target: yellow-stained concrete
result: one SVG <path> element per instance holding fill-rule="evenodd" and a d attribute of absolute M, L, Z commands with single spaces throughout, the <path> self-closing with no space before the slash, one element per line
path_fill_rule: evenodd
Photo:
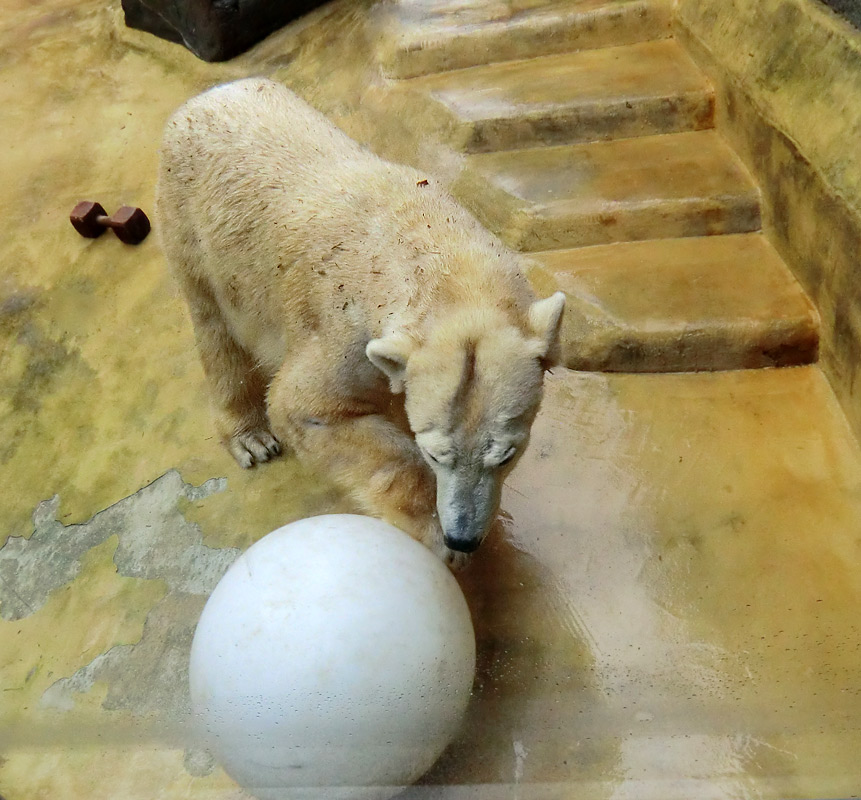
<path fill-rule="evenodd" d="M 563 320 L 563 361 L 573 369 L 647 372 L 792 366 L 817 360 L 819 319 L 812 304 L 765 238 L 757 233 L 630 242 L 531 254 L 535 265 L 528 277 L 541 294 L 562 290 L 571 298 L 569 311 Z"/>
<path fill-rule="evenodd" d="M 541 785 L 555 781 L 572 781 L 557 791 L 535 797 L 838 797 L 854 793 L 861 778 L 859 727 L 861 626 L 851 610 L 861 600 L 861 580 L 855 567 L 861 550 L 861 460 L 824 376 L 812 368 L 682 376 L 592 376 L 567 372 L 553 377 L 525 464 L 512 475 L 503 507 L 513 517 L 506 539 L 466 578 L 493 623 L 490 686 L 500 690 L 479 696 L 473 721 L 451 758 L 474 781 L 517 776 L 516 752 L 541 753 L 524 760 L 520 780 Z M 504 730 L 482 731 L 482 719 L 500 720 Z M 500 597 L 489 598 L 487 584 L 495 582 L 506 589 Z M 437 773 L 461 783 L 464 772 Z"/>
<path fill-rule="evenodd" d="M 244 547 L 278 525 L 309 514 L 352 509 L 328 483 L 286 457 L 273 470 L 248 473 L 235 467 L 215 439 L 187 312 L 166 274 L 155 234 L 138 247 L 125 246 L 109 233 L 97 241 L 80 238 L 71 227 L 67 216 L 78 199 L 96 199 L 111 210 L 126 202 L 151 213 L 159 136 L 166 117 L 185 99 L 211 85 L 251 74 L 333 74 L 336 83 L 327 86 L 313 77 L 299 82 L 322 108 L 349 104 L 349 83 L 362 77 L 343 63 L 338 46 L 312 30 L 320 19 L 344 49 L 363 46 L 349 37 L 362 6 L 350 3 L 324 9 L 260 45 L 254 52 L 227 64 L 204 64 L 179 47 L 124 27 L 119 5 L 58 0 L 47 5 L 17 4 L 0 21 L 2 127 L 6 144 L 0 187 L 0 502 L 3 523 L 0 540 L 31 535 L 37 504 L 59 494 L 58 520 L 67 527 L 85 521 L 176 467 L 194 485 L 223 474 L 229 488 L 203 502 L 180 501 L 179 510 L 191 523 L 200 523 L 205 546 Z M 115 701 L 106 709 L 113 687 L 102 679 L 45 704 L 45 691 L 81 674 L 109 653 L 140 644 L 146 622 L 158 610 L 171 613 L 164 580 L 119 575 L 116 535 L 83 554 L 76 576 L 51 593 L 45 605 L 20 618 L 0 620 L 0 792 L 6 800 L 45 797 L 232 797 L 240 794 L 222 772 L 195 777 L 186 769 L 176 727 Z M 170 654 L 170 625 L 156 635 Z M 15 565 L 0 580 L 14 592 Z M 78 536 L 78 528 L 66 527 L 59 539 Z M 143 693 L 150 677 L 140 675 Z M 46 559 L 45 579 L 54 569 Z M 318 55 L 328 49 L 332 63 Z"/>
<path fill-rule="evenodd" d="M 430 73 L 554 53 L 605 47 L 667 37 L 670 33 L 672 3 L 668 0 L 486 0 L 456 0 L 440 2 L 436 0 L 409 0 L 382 7 L 379 17 L 387 32 L 380 46 L 380 59 L 386 74 L 394 78 L 408 78 Z"/>
<path fill-rule="evenodd" d="M 768 0 L 751 4 L 741 0 L 679 0 L 676 28 L 679 36 L 716 85 L 718 127 L 749 166 L 762 188 L 764 226 L 776 247 L 814 301 L 822 318 L 822 362 L 857 435 L 861 429 L 861 403 L 857 400 L 861 379 L 861 295 L 858 260 L 861 237 L 861 166 L 854 145 L 861 130 L 861 33 L 820 3 L 801 0 Z"/>
<path fill-rule="evenodd" d="M 506 521 L 462 578 L 479 635 L 480 663 L 473 704 L 458 742 L 409 798 L 482 799 L 847 797 L 861 784 L 859 581 L 861 502 L 861 453 L 820 370 L 812 368 L 675 376 L 593 375 L 556 371 L 529 451 L 505 490 Z M 170 520 L 187 522 L 210 548 L 241 547 L 294 517 L 349 508 L 333 488 L 288 457 L 259 470 L 241 473 L 212 438 L 202 378 L 184 309 L 165 276 L 155 237 L 134 249 L 111 238 L 81 240 L 68 224 L 67 213 L 81 197 L 150 206 L 162 120 L 186 97 L 213 83 L 246 74 L 274 74 L 316 102 L 355 135 L 395 140 L 397 128 L 374 134 L 358 103 L 377 75 L 362 59 L 369 41 L 356 3 L 334 4 L 227 65 L 202 64 L 178 47 L 123 28 L 118 10 L 91 0 L 51 0 L 38 6 L 19 0 L 0 22 L 1 96 L 8 147 L 0 182 L 0 504 L 6 537 L 31 536 L 20 552 L 32 552 L 33 513 L 41 501 L 60 495 L 52 541 L 60 545 L 82 535 L 91 517 L 115 503 L 132 510 L 136 491 L 173 468 L 191 484 L 226 475 L 227 486 L 178 499 Z M 125 527 L 82 553 L 78 574 L 51 592 L 40 609 L 0 621 L 0 791 L 5 800 L 240 799 L 245 795 L 189 745 L 188 731 L 146 709 L 148 697 L 185 696 L 180 669 L 151 686 L 148 673 L 121 675 L 137 692 L 118 696 L 117 674 L 95 670 L 101 656 L 140 650 L 182 656 L 171 636 L 190 632 L 188 612 L 203 603 L 202 595 L 167 587 L 165 577 L 130 577 Z M 144 551 L 132 566 L 141 569 L 164 554 Z M 15 569 L 0 574 L 0 593 L 16 583 Z M 79 690 L 45 694 L 71 678 Z M 58 566 L 45 558 L 46 577 Z"/>
<path fill-rule="evenodd" d="M 377 129 L 397 134 L 375 138 L 379 150 L 440 174 L 478 215 L 512 245 L 525 249 L 563 248 L 640 239 L 718 234 L 759 228 L 759 195 L 735 157 L 717 135 L 664 135 L 711 127 L 714 90 L 676 41 L 664 39 L 549 56 L 553 44 L 537 51 L 511 19 L 503 30 L 530 58 L 426 75 L 373 91 Z M 760 249 L 693 243 L 707 252 L 678 260 L 670 255 L 686 246 L 669 240 L 625 251 L 638 254 L 639 265 L 596 270 L 589 281 L 573 277 L 563 264 L 580 256 L 568 249 L 553 262 L 564 271 L 557 277 L 533 270 L 533 283 L 541 294 L 563 286 L 570 295 L 566 326 L 566 364 L 574 368 L 643 371 L 720 369 L 807 363 L 818 356 L 818 321 L 791 274 L 774 256 L 757 261 Z M 492 12 L 504 19 L 506 5 L 471 5 L 440 19 L 441 4 L 402 1 L 393 6 L 409 23 L 418 40 L 430 42 L 444 28 L 447 36 L 472 36 L 482 29 L 481 16 Z M 560 13 L 561 5 L 522 10 L 521 20 L 533 19 L 533 14 Z M 584 259 L 596 258 L 625 248 L 584 250 Z M 620 16 L 619 41 L 628 41 L 620 30 L 636 29 L 636 22 Z M 575 15 L 592 5 L 572 1 L 566 8 Z M 577 148 L 551 145 L 581 141 Z M 473 57 L 491 57 L 478 48 Z M 618 300 L 637 298 L 632 306 Z"/>
<path fill-rule="evenodd" d="M 544 250 L 656 238 L 748 232 L 759 228 L 758 191 L 741 163 L 713 131 L 699 131 L 566 146 L 544 147 L 469 156 L 464 172 L 455 185 L 455 192 L 508 244 L 522 250 Z"/>
<path fill-rule="evenodd" d="M 0 769 L 0 781 L 6 779 L 10 798 L 73 800 L 111 800 L 118 797 L 145 800 L 250 800 L 223 771 L 216 771 L 208 776 L 195 777 L 186 772 L 182 749 L 162 747 L 147 740 L 130 746 L 111 744 L 101 746 L 85 745 L 73 748 L 60 746 L 23 749 Z"/>
<path fill-rule="evenodd" d="M 726 73 L 743 84 L 767 119 L 791 138 L 807 158 L 834 189 L 857 209 L 861 207 L 861 170 L 847 152 L 847 143 L 861 135 L 861 70 L 858 66 L 861 55 L 861 33 L 822 4 L 796 0 L 762 0 L 754 4 L 739 0 L 679 0 L 676 16 L 678 26 L 697 38 L 715 54 Z"/>
<path fill-rule="evenodd" d="M 4 622 L 0 652 L 0 684 L 4 693 L 2 723 L 19 732 L 30 726 L 44 724 L 46 715 L 39 707 L 40 698 L 53 682 L 76 671 L 116 644 L 133 644 L 139 641 L 147 612 L 167 592 L 163 582 L 118 577 L 112 559 L 118 542 L 113 537 L 85 554 L 79 574 L 75 581 L 54 594 L 44 606 L 32 615 L 10 623 Z M 77 710 L 87 714 L 97 710 L 101 699 L 97 691 L 94 698 L 82 697 Z M 12 743 L 7 740 L 3 744 L 7 747 Z"/>
<path fill-rule="evenodd" d="M 680 46 L 671 40 L 660 40 L 619 47 L 611 47 L 497 64 L 419 78 L 402 83 L 400 89 L 422 95 L 418 101 L 433 105 L 438 124 L 450 145 L 469 152 L 485 152 L 538 145 L 589 141 L 712 128 L 713 90 Z"/>
<path fill-rule="evenodd" d="M 63 487 L 61 515 L 65 523 L 79 522 L 176 466 L 187 480 L 197 483 L 225 467 L 206 412 L 207 403 L 186 310 L 165 273 L 155 234 L 137 247 L 126 246 L 109 234 L 95 241 L 76 236 L 67 214 L 79 199 L 96 199 L 111 211 L 122 204 L 139 205 L 151 214 L 160 131 L 168 115 L 188 97 L 214 84 L 246 75 L 325 69 L 325 65 L 298 59 L 293 67 L 283 67 L 301 51 L 323 47 L 324 41 L 304 46 L 303 26 L 296 26 L 229 64 L 204 64 L 179 47 L 123 27 L 120 9 L 89 2 L 58 2 L 56 11 L 24 4 L 2 23 L 3 78 L 0 91 L 7 140 L 0 201 L 3 234 L 0 244 L 0 460 L 3 470 L 4 531 L 0 536 L 27 534 L 31 513 L 49 486 Z M 348 10 L 337 19 L 342 31 L 352 31 Z M 249 477 L 238 473 L 233 479 L 241 484 Z"/>
<path fill-rule="evenodd" d="M 635 798 L 848 797 L 861 778 L 856 752 L 861 745 L 859 675 L 861 581 L 856 566 L 861 546 L 861 454 L 821 373 L 815 368 L 672 376 L 607 376 L 560 372 L 549 379 L 547 401 L 529 452 L 509 483 L 503 505 L 509 521 L 462 578 L 479 636 L 480 664 L 473 703 L 459 740 L 410 798 L 459 798 L 456 787 L 471 787 L 469 797 Z M 0 781 L 6 800 L 44 796 L 72 800 L 88 793 L 92 797 L 232 798 L 238 796 L 218 771 L 195 779 L 187 772 L 170 731 L 128 729 L 128 714 L 93 713 L 100 696 L 97 689 L 85 713 L 67 712 L 44 742 L 6 743 Z M 119 608 L 87 607 L 86 624 L 115 617 L 124 600 L 116 597 Z M 31 646 L 59 648 L 52 635 L 43 633 Z M 95 735 L 96 723 L 113 741 L 103 745 Z M 88 603 L 77 582 L 67 591 Z"/>

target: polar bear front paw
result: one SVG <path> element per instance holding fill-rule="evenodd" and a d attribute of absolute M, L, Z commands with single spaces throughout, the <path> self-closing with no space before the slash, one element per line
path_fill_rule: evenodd
<path fill-rule="evenodd" d="M 279 455 L 282 451 L 280 443 L 266 428 L 234 434 L 228 442 L 228 449 L 240 466 L 245 469 L 252 467 L 256 463 L 263 463 Z"/>
<path fill-rule="evenodd" d="M 428 537 L 424 539 L 425 543 L 432 552 L 438 557 L 450 568 L 452 572 L 457 572 L 465 568 L 471 560 L 471 554 L 455 551 L 447 547 L 444 543 L 441 531 L 440 531 L 428 541 Z"/>
<path fill-rule="evenodd" d="M 471 558 L 471 554 L 452 550 L 445 545 L 442 530 L 439 525 L 436 513 L 435 512 L 429 522 L 425 525 L 416 538 L 423 543 L 454 572 L 458 572 L 467 566 Z"/>

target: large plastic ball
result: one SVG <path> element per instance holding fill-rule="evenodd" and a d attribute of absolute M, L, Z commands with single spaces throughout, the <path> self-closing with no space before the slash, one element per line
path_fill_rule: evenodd
<path fill-rule="evenodd" d="M 475 670 L 475 638 L 464 595 L 448 570 L 430 551 L 399 530 L 374 518 L 352 515 L 329 515 L 305 519 L 274 531 L 250 547 L 228 570 L 206 603 L 191 649 L 190 683 L 192 707 L 205 733 L 207 744 L 229 774 L 241 785 L 263 800 L 386 800 L 417 779 L 432 765 L 456 733 L 468 702 Z"/>

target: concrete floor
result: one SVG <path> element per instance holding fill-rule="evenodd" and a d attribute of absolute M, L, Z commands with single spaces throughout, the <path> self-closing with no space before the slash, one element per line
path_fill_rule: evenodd
<path fill-rule="evenodd" d="M 0 691 L 0 792 L 6 800 L 102 798 L 240 798 L 245 796 L 188 738 L 185 663 L 193 629 L 208 592 L 238 552 L 273 528 L 299 517 L 350 508 L 334 488 L 287 457 L 262 469 L 242 473 L 215 441 L 206 413 L 206 393 L 185 311 L 166 275 L 155 237 L 131 248 L 112 237 L 84 241 L 68 226 L 68 213 L 80 198 L 151 208 L 159 132 L 172 108 L 208 85 L 246 74 L 275 74 L 300 83 L 313 73 L 314 48 L 295 25 L 229 65 L 204 65 L 179 48 L 123 28 L 119 10 L 88 0 L 13 1 L 0 24 L 0 104 L 6 156 L 0 180 L 0 491 Z M 861 570 L 861 453 L 822 373 L 813 367 L 678 375 L 601 375 L 558 370 L 552 377 L 530 450 L 506 486 L 503 529 L 461 577 L 478 632 L 480 661 L 474 699 L 460 737 L 408 799 L 519 798 L 837 798 L 861 794 Z"/>

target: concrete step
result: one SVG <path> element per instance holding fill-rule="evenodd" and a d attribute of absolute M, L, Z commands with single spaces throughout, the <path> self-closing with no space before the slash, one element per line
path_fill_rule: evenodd
<path fill-rule="evenodd" d="M 543 296 L 562 289 L 570 297 L 563 328 L 563 364 L 572 369 L 618 372 L 665 372 L 719 370 L 800 365 L 816 361 L 818 346 L 818 318 L 816 310 L 777 253 L 760 233 L 645 241 L 536 253 L 529 277 L 536 291 Z"/>
<path fill-rule="evenodd" d="M 510 246 L 527 251 L 556 249 L 637 240 L 747 232 L 760 228 L 759 194 L 740 161 L 714 131 L 700 131 L 622 140 L 471 155 L 453 187 L 454 193 Z"/>
<path fill-rule="evenodd" d="M 428 76 L 404 82 L 404 90 L 415 93 L 417 109 L 424 106 L 424 115 L 437 134 L 456 149 L 474 153 L 533 146 L 593 141 L 713 128 L 714 98 L 713 88 L 678 43 L 670 39 L 494 64 Z"/>
<path fill-rule="evenodd" d="M 385 73 L 391 78 L 407 78 L 490 63 L 572 51 L 608 47 L 671 36 L 672 0 L 502 0 L 400 0 L 382 11 L 383 36 L 380 57 Z"/>

